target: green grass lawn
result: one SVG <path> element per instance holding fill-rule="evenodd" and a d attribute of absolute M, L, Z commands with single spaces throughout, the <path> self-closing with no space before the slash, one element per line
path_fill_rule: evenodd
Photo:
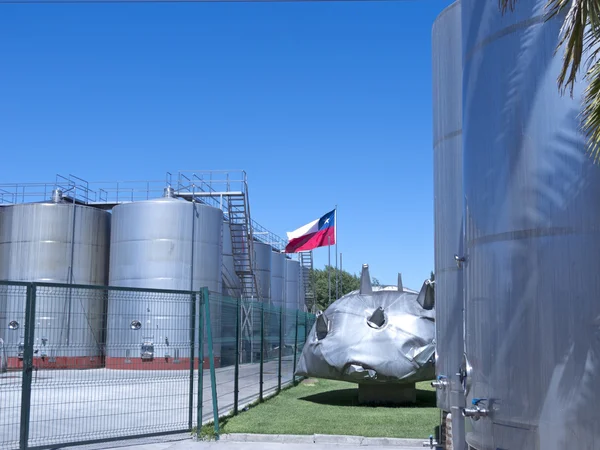
<path fill-rule="evenodd" d="M 325 434 L 356 435 L 370 437 L 426 438 L 434 432 L 434 427 L 439 425 L 439 411 L 436 407 L 436 394 L 427 382 L 417 384 L 417 404 L 411 407 L 375 407 L 358 405 L 358 385 L 337 381 L 319 380 L 315 383 L 302 383 L 297 386 L 283 391 L 278 395 L 238 415 L 223 420 L 221 433 L 294 434 Z"/>

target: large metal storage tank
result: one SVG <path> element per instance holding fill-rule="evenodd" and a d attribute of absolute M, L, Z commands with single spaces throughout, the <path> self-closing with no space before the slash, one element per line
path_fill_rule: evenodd
<path fill-rule="evenodd" d="M 299 310 L 304 311 L 306 306 L 306 295 L 305 276 L 307 269 L 300 264 L 299 270 L 300 270 L 299 276 L 298 287 L 299 292 L 298 295 L 298 303 L 296 309 Z M 335 294 L 335 286 L 333 283 L 333 291 Z"/>
<path fill-rule="evenodd" d="M 105 285 L 107 281 L 110 227 L 110 213 L 93 208 L 64 202 L 58 189 L 50 202 L 11 205 L 0 208 L 0 280 L 90 285 Z M 64 369 L 101 367 L 102 363 L 103 323 L 106 304 L 105 291 L 77 288 L 42 287 L 37 288 L 35 341 L 36 367 Z M 1 287 L 0 292 L 0 321 L 3 325 L 0 334 L 3 340 L 9 368 L 21 367 L 24 336 L 26 296 L 24 287 Z"/>
<path fill-rule="evenodd" d="M 464 406 L 464 397 L 458 373 L 464 351 L 463 338 L 463 293 L 462 270 L 458 267 L 454 255 L 463 254 L 462 243 L 463 192 L 462 175 L 462 59 L 460 2 L 455 2 L 444 10 L 435 21 L 432 31 L 433 122 L 434 180 L 435 258 L 436 352 L 437 406 L 447 413 L 451 413 L 453 448 L 457 450 L 465 448 L 464 420 L 460 408 Z"/>
<path fill-rule="evenodd" d="M 241 295 L 241 284 L 235 269 L 231 232 L 229 221 L 224 221 L 223 226 L 223 271 L 222 275 L 223 283 L 222 287 L 224 295 L 235 298 L 239 298 Z"/>
<path fill-rule="evenodd" d="M 113 209 L 109 282 L 111 286 L 173 290 L 199 290 L 206 286 L 211 292 L 222 293 L 222 238 L 223 214 L 221 210 L 213 207 L 166 196 L 158 199 L 118 205 Z M 186 294 L 141 293 L 113 291 L 109 297 L 107 350 L 106 367 L 117 369 L 189 369 L 190 296 Z M 211 316 L 215 363 L 220 365 L 220 303 L 211 303 Z M 204 367 L 208 362 L 208 350 L 205 330 L 204 351 Z"/>
<path fill-rule="evenodd" d="M 299 302 L 299 287 L 300 265 L 299 261 L 288 259 L 286 259 L 286 291 L 285 308 L 288 310 L 297 310 Z"/>
<path fill-rule="evenodd" d="M 300 265 L 299 261 L 288 259 L 286 259 L 286 295 L 284 307 L 288 314 L 298 310 L 300 287 Z M 290 316 L 290 320 L 284 320 L 284 335 L 286 344 L 290 345 L 295 338 L 295 318 L 293 321 Z"/>
<path fill-rule="evenodd" d="M 286 262 L 285 254 L 272 251 L 271 254 L 271 283 L 270 287 L 271 299 L 271 304 L 279 309 L 284 306 L 285 292 L 285 260 Z"/>
<path fill-rule="evenodd" d="M 468 392 L 466 415 L 483 415 L 479 420 L 467 419 L 467 442 L 475 449 L 536 449 L 552 450 L 600 448 L 600 388 L 600 276 L 600 240 L 599 227 L 600 170 L 586 154 L 585 138 L 580 131 L 581 98 L 586 85 L 576 84 L 573 99 L 559 94 L 556 82 L 562 63 L 562 50 L 554 54 L 565 12 L 544 24 L 546 0 L 518 0 L 515 11 L 502 16 L 495 1 L 462 0 L 464 144 L 466 347 L 465 382 Z"/>
<path fill-rule="evenodd" d="M 268 350 L 279 347 L 280 327 L 280 323 L 281 319 L 279 313 L 285 306 L 285 291 L 286 287 L 285 278 L 285 264 L 286 258 L 285 254 L 272 251 L 271 254 L 271 314 L 269 314 L 268 327 Z M 283 320 L 285 327 L 285 316 Z"/>
<path fill-rule="evenodd" d="M 255 273 L 258 289 L 259 296 L 262 302 L 266 304 L 271 304 L 271 258 L 272 248 L 270 245 L 258 242 L 253 243 L 255 258 Z"/>
<path fill-rule="evenodd" d="M 222 307 L 221 334 L 222 338 L 221 347 L 221 362 L 222 366 L 227 366 L 235 364 L 236 350 L 236 331 L 238 310 L 234 301 L 241 298 L 241 282 L 236 272 L 233 250 L 230 221 L 223 221 L 223 244 L 222 285 L 223 295 L 230 298 L 224 300 Z"/>

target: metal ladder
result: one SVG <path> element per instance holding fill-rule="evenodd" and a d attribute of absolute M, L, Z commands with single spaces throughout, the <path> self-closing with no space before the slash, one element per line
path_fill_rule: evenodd
<path fill-rule="evenodd" d="M 300 263 L 302 270 L 303 283 L 304 287 L 305 295 L 305 303 L 308 310 L 315 313 L 316 305 L 316 296 L 314 288 L 312 281 L 313 257 L 312 250 L 307 252 L 299 252 L 300 258 Z"/>
<path fill-rule="evenodd" d="M 250 344 L 250 362 L 253 362 L 254 344 L 254 324 L 252 303 L 261 299 L 255 272 L 254 248 L 247 189 L 237 195 L 229 195 L 228 200 L 228 216 L 230 224 L 232 247 L 235 271 L 240 280 L 242 297 L 241 308 L 241 338 L 248 340 Z M 243 351 L 239 351 L 242 357 Z"/>

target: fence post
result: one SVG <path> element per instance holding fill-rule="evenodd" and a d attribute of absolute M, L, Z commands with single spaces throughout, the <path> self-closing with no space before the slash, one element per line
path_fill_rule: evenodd
<path fill-rule="evenodd" d="M 200 302 L 198 310 L 198 333 L 199 337 L 198 342 L 198 382 L 197 427 L 197 437 L 200 437 L 203 419 L 202 417 L 203 411 L 203 375 L 204 331 L 204 307 L 205 299 L 202 291 L 199 296 Z"/>
<path fill-rule="evenodd" d="M 297 384 L 296 383 L 296 378 L 295 374 L 297 365 L 297 357 L 298 335 L 298 327 L 299 323 L 298 322 L 299 312 L 300 311 L 296 310 L 295 319 L 295 337 L 294 350 L 293 371 L 293 385 Z"/>
<path fill-rule="evenodd" d="M 30 417 L 31 393 L 33 370 L 33 349 L 35 329 L 36 297 L 36 290 L 37 288 L 35 284 L 28 284 L 26 290 L 25 328 L 22 381 L 21 414 L 20 419 L 20 449 L 24 450 L 28 448 Z"/>
<path fill-rule="evenodd" d="M 260 376 L 259 385 L 259 401 L 262 402 L 263 400 L 264 373 L 264 303 L 261 303 L 260 331 L 261 336 L 260 345 L 260 373 L 259 378 Z"/>
<path fill-rule="evenodd" d="M 210 296 L 207 286 L 202 291 L 205 302 L 205 311 L 208 345 L 208 354 L 210 367 L 211 387 L 211 393 L 213 409 L 215 439 L 219 440 L 219 418 L 217 394 L 216 378 L 213 349 L 212 329 L 210 311 Z"/>
<path fill-rule="evenodd" d="M 194 376 L 194 366 L 195 344 L 196 318 L 196 297 L 195 293 L 192 293 L 190 303 L 190 362 L 189 399 L 189 429 L 191 430 L 193 427 L 193 411 Z"/>
<path fill-rule="evenodd" d="M 280 308 L 279 333 L 279 346 L 278 377 L 278 385 L 277 392 L 281 391 L 282 377 L 282 360 L 283 338 L 283 307 Z"/>
<path fill-rule="evenodd" d="M 308 313 L 304 313 L 304 319 L 305 324 L 304 328 L 305 332 L 304 343 L 308 342 L 307 341 L 308 335 Z"/>
<path fill-rule="evenodd" d="M 241 332 L 240 334 L 241 317 L 240 319 L 241 311 L 241 299 L 237 297 L 236 304 L 236 343 L 235 358 L 234 381 L 234 415 L 238 414 L 239 385 L 239 371 L 240 349 L 241 342 L 240 338 Z"/>

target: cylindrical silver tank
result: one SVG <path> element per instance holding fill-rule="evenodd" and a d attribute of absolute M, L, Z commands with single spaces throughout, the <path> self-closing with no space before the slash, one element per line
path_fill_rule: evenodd
<path fill-rule="evenodd" d="M 285 279 L 285 263 L 286 259 L 285 254 L 272 251 L 271 254 L 271 303 L 272 307 L 268 316 L 268 337 L 269 343 L 268 348 L 271 349 L 279 346 L 280 328 L 280 319 L 279 312 L 285 305 L 285 290 L 286 286 Z M 282 318 L 285 326 L 285 317 Z"/>
<path fill-rule="evenodd" d="M 262 302 L 269 305 L 271 301 L 271 259 L 272 247 L 266 244 L 258 242 L 253 243 L 255 258 L 255 273 L 259 296 Z"/>
<path fill-rule="evenodd" d="M 222 238 L 223 214 L 221 210 L 205 205 L 166 197 L 158 199 L 118 205 L 113 210 L 109 282 L 111 286 L 176 290 L 198 290 L 206 286 L 211 292 L 222 293 Z M 190 296 L 185 294 L 142 294 L 135 292 L 113 291 L 109 298 L 108 319 L 107 356 L 106 364 L 107 368 L 130 369 L 188 369 L 189 365 Z M 216 365 L 220 363 L 220 303 L 211 302 L 211 318 L 213 338 L 218 342 L 213 345 Z M 208 352 L 205 332 L 205 367 L 207 362 Z"/>
<path fill-rule="evenodd" d="M 436 360 L 435 367 L 438 381 L 437 396 L 437 406 L 447 412 L 452 412 L 452 436 L 455 450 L 463 449 L 465 445 L 464 420 L 459 408 L 464 407 L 464 397 L 458 373 L 464 351 L 463 338 L 463 273 L 457 266 L 454 255 L 463 254 L 462 245 L 463 189 L 462 178 L 462 59 L 460 2 L 455 2 L 443 11 L 434 23 L 432 31 L 433 122 L 434 180 L 435 253 Z"/>
<path fill-rule="evenodd" d="M 298 303 L 296 309 L 304 312 L 306 305 L 306 295 L 305 276 L 307 269 L 300 265 L 299 270 L 300 270 L 298 284 Z M 335 285 L 333 285 L 333 292 L 335 292 Z"/>
<path fill-rule="evenodd" d="M 271 285 L 270 289 L 271 297 L 271 304 L 276 307 L 279 308 L 283 307 L 284 303 L 285 295 L 285 254 L 275 252 L 271 252 Z"/>
<path fill-rule="evenodd" d="M 110 225 L 110 213 L 93 208 L 63 202 L 57 190 L 56 202 L 20 204 L 0 208 L 0 280 L 42 282 L 67 284 L 102 285 L 107 284 Z M 105 291 L 76 288 L 51 288 L 42 286 L 37 288 L 36 311 L 35 347 L 38 367 L 55 368 L 83 368 L 98 367 L 102 365 L 103 325 L 106 303 Z M 0 292 L 0 304 L 4 307 L 0 314 L 3 325 L 0 335 L 4 342 L 9 368 L 20 367 L 19 354 L 23 351 L 26 300 L 25 288 L 1 287 Z"/>
<path fill-rule="evenodd" d="M 229 222 L 225 221 L 223 225 L 223 272 L 222 276 L 223 280 L 223 295 L 235 298 L 239 298 L 241 295 L 241 284 L 239 278 L 236 273 L 233 252 L 231 231 Z"/>
<path fill-rule="evenodd" d="M 288 310 L 297 310 L 299 302 L 299 288 L 300 264 L 297 260 L 286 259 L 286 291 L 285 308 Z"/>
<path fill-rule="evenodd" d="M 486 417 L 467 419 L 467 441 L 475 449 L 565 450 L 569 448 L 600 449 L 600 388 L 600 276 L 600 208 L 596 207 L 600 194 L 600 168 L 586 154 L 585 138 L 580 131 L 581 98 L 586 85 L 576 84 L 573 99 L 559 94 L 556 81 L 562 65 L 562 49 L 554 56 L 565 12 L 545 24 L 545 0 L 518 0 L 515 11 L 502 15 L 494 1 L 462 0 L 464 145 L 465 237 L 466 358 L 472 369 L 466 371 L 468 415 L 475 414 L 476 407 L 490 412 Z"/>
<path fill-rule="evenodd" d="M 300 287 L 300 263 L 296 260 L 286 259 L 285 266 L 286 264 L 286 296 L 284 306 L 284 329 L 283 333 L 285 337 L 285 343 L 290 346 L 295 338 L 295 322 L 292 318 L 293 313 L 298 310 Z"/>

